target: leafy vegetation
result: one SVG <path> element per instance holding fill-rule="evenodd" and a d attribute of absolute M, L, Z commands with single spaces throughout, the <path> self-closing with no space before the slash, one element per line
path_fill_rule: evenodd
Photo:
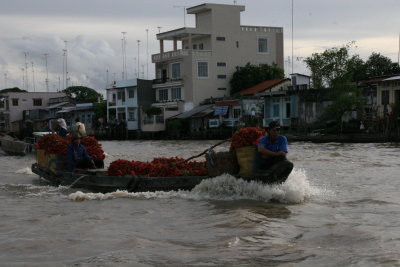
<path fill-rule="evenodd" d="M 64 89 L 62 92 L 66 93 L 75 103 L 93 103 L 104 100 L 103 99 L 103 95 L 99 93 L 95 90 L 84 86 L 74 86 Z"/>

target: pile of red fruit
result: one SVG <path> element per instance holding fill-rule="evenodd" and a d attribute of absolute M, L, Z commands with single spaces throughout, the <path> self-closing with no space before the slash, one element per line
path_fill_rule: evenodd
<path fill-rule="evenodd" d="M 257 127 L 244 127 L 246 128 L 241 128 L 236 131 L 232 136 L 232 141 L 231 145 L 232 149 L 241 147 L 248 146 L 256 145 L 261 137 L 265 135 L 265 130 L 262 129 Z"/>
<path fill-rule="evenodd" d="M 36 144 L 36 149 L 43 149 L 46 153 L 57 154 L 61 154 L 65 155 L 67 152 L 67 148 L 71 141 L 71 136 L 63 137 L 57 134 L 50 134 L 42 136 L 39 140 L 37 146 Z M 104 152 L 101 146 L 98 141 L 94 137 L 90 136 L 85 136 L 81 138 L 81 144 L 84 145 L 89 155 L 93 158 L 97 159 L 104 160 L 105 156 Z"/>
<path fill-rule="evenodd" d="M 172 157 L 170 158 L 155 158 L 150 162 L 130 161 L 121 159 L 111 162 L 108 169 L 108 176 L 122 176 L 129 175 L 134 176 L 157 177 L 164 177 L 187 176 L 201 176 L 208 175 L 208 171 L 206 167 L 205 161 L 201 162 L 191 161 L 186 163 L 183 158 Z"/>

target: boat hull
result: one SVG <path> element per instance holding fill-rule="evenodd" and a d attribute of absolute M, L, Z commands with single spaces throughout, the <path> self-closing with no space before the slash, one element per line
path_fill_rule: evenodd
<path fill-rule="evenodd" d="M 32 172 L 49 182 L 53 185 L 57 186 L 61 185 L 76 188 L 80 188 L 88 190 L 92 192 L 113 192 L 117 190 L 126 190 L 130 192 L 164 191 L 191 190 L 203 180 L 213 178 L 209 176 L 189 176 L 167 177 L 148 177 L 126 176 L 107 176 L 105 171 L 98 171 L 74 172 L 60 171 L 54 172 L 47 168 L 42 167 L 35 163 L 32 166 Z M 285 182 L 293 167 L 292 162 L 286 161 L 276 164 L 275 168 L 253 177 L 237 177 L 249 181 L 259 181 L 266 184 L 275 184 Z"/>

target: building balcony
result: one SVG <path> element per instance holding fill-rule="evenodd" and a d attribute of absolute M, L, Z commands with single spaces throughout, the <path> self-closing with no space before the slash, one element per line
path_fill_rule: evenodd
<path fill-rule="evenodd" d="M 188 57 L 190 53 L 188 52 L 191 50 L 184 49 L 180 49 L 182 50 L 171 51 L 152 55 L 152 63 L 157 63 L 161 62 L 174 60 L 181 59 L 185 57 Z M 212 55 L 212 51 L 210 50 L 192 50 L 192 57 L 195 58 L 204 58 L 211 57 Z"/>
<path fill-rule="evenodd" d="M 169 78 L 165 77 L 167 78 L 155 79 L 154 78 L 152 87 L 153 89 L 166 87 L 177 86 L 183 86 L 184 82 L 182 78 L 172 78 L 174 79 Z"/>

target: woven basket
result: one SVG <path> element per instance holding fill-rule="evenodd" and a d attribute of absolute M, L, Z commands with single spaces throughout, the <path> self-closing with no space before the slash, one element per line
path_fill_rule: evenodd
<path fill-rule="evenodd" d="M 237 160 L 240 168 L 239 173 L 240 177 L 249 177 L 253 176 L 255 168 L 256 155 L 257 151 L 257 147 L 255 146 L 243 146 L 245 147 L 240 147 L 235 149 L 236 151 Z"/>
<path fill-rule="evenodd" d="M 208 171 L 209 175 L 213 177 L 223 175 L 221 174 L 227 173 L 232 175 L 236 175 L 238 173 L 239 167 L 236 159 L 236 155 L 234 153 L 228 152 L 219 152 L 217 153 L 213 153 L 212 155 L 206 154 L 206 164 Z"/>

